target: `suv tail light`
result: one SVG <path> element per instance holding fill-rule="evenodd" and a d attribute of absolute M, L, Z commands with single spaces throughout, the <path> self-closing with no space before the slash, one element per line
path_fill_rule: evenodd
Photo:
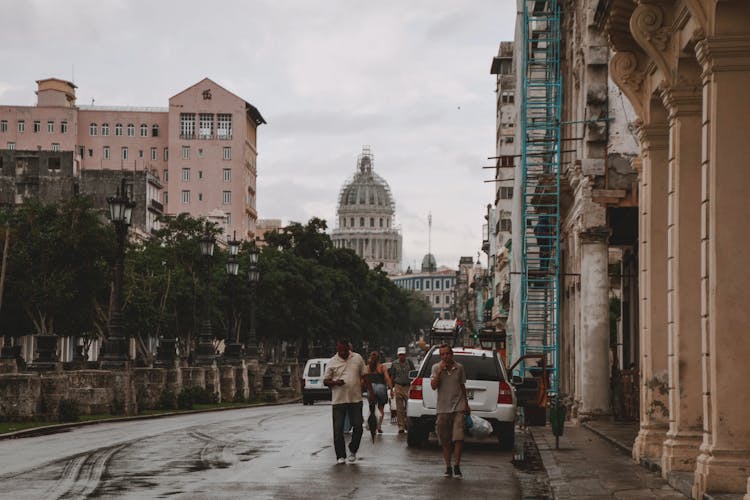
<path fill-rule="evenodd" d="M 417 377 L 412 383 L 410 387 L 409 399 L 422 400 L 423 398 L 423 393 L 422 389 L 423 379 L 422 377 Z"/>
<path fill-rule="evenodd" d="M 498 400 L 497 401 L 498 404 L 512 404 L 512 389 L 510 385 L 505 381 L 501 381 L 499 384 Z"/>

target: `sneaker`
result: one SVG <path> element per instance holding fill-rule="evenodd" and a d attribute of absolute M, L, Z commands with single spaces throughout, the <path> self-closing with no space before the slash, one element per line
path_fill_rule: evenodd
<path fill-rule="evenodd" d="M 461 471 L 459 465 L 455 465 L 453 468 L 453 476 L 458 479 L 461 479 L 463 476 Z"/>
<path fill-rule="evenodd" d="M 352 453 L 354 452 L 350 453 L 348 457 L 348 461 L 349 463 L 353 463 L 357 461 L 357 457 L 356 453 Z"/>
<path fill-rule="evenodd" d="M 399 429 L 398 433 L 400 434 L 404 434 L 405 432 L 405 430 L 403 429 Z"/>
<path fill-rule="evenodd" d="M 382 429 L 378 428 L 380 429 L 377 429 L 377 433 L 381 434 L 383 433 Z"/>
<path fill-rule="evenodd" d="M 448 478 L 452 477 L 453 473 L 453 471 L 450 465 L 448 466 L 447 466 L 446 470 L 443 475 L 444 477 Z"/>
<path fill-rule="evenodd" d="M 341 457 L 337 459 L 337 464 L 344 464 L 346 463 L 346 459 L 343 457 Z"/>

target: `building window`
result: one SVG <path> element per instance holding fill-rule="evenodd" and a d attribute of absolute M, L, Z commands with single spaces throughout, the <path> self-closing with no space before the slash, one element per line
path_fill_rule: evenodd
<path fill-rule="evenodd" d="M 425 290 L 429 290 L 430 288 L 430 280 L 425 280 L 424 284 L 424 288 Z"/>
<path fill-rule="evenodd" d="M 231 204 L 231 191 L 223 191 L 223 204 Z"/>
<path fill-rule="evenodd" d="M 143 158 L 143 150 L 139 150 L 139 158 Z"/>
<path fill-rule="evenodd" d="M 365 222 L 364 217 L 360 217 L 360 227 L 364 227 L 365 226 Z"/>
<path fill-rule="evenodd" d="M 198 193 L 198 201 L 203 201 L 203 197 L 202 193 Z"/>
<path fill-rule="evenodd" d="M 190 169 L 188 168 L 182 168 L 182 181 L 189 181 L 190 179 Z"/>
<path fill-rule="evenodd" d="M 231 147 L 224 147 L 223 150 L 223 159 L 226 160 L 231 160 Z"/>
<path fill-rule="evenodd" d="M 440 290 L 440 280 L 438 280 L 436 279 L 434 283 L 434 289 L 438 290 L 439 288 Z"/>
<path fill-rule="evenodd" d="M 500 166 L 506 168 L 510 168 L 514 167 L 514 158 L 513 156 L 505 155 L 500 158 L 501 162 Z"/>
<path fill-rule="evenodd" d="M 355 221 L 354 217 L 350 217 L 350 227 L 354 227 L 355 226 L 355 222 L 353 221 Z"/>
<path fill-rule="evenodd" d="M 127 125 L 127 136 L 132 137 L 136 136 L 135 135 L 135 128 L 133 124 L 132 123 Z"/>
<path fill-rule="evenodd" d="M 232 114 L 217 114 L 217 137 L 220 139 L 232 139 Z"/>
<path fill-rule="evenodd" d="M 51 121 L 51 120 L 47 122 L 47 127 L 48 133 L 54 133 L 54 121 Z M 6 125 L 7 127 L 7 123 L 6 121 Z"/>
<path fill-rule="evenodd" d="M 97 130 L 97 124 L 95 123 L 91 123 L 89 127 L 89 132 L 90 136 L 96 136 L 98 135 Z"/>
<path fill-rule="evenodd" d="M 444 289 L 450 289 L 450 280 L 446 280 L 448 279 L 444 280 Z"/>
<path fill-rule="evenodd" d="M 383 228 L 382 227 L 384 226 L 383 222 L 383 218 L 381 217 L 379 220 L 379 227 Z"/>
<path fill-rule="evenodd" d="M 186 205 L 190 203 L 190 191 L 188 190 L 183 190 L 181 193 L 181 198 L 182 204 Z"/>
<path fill-rule="evenodd" d="M 195 139 L 195 113 L 180 113 L 180 139 Z"/>
<path fill-rule="evenodd" d="M 19 133 L 23 133 L 25 130 L 25 121 L 23 120 L 19 120 L 17 124 L 17 130 Z"/>
<path fill-rule="evenodd" d="M 0 123 L 0 132 L 7 132 L 8 124 L 7 120 L 1 120 Z"/>
<path fill-rule="evenodd" d="M 128 148 L 126 147 L 122 147 L 121 150 L 121 155 L 122 160 L 127 160 L 128 158 Z"/>
<path fill-rule="evenodd" d="M 451 296 L 447 295 L 445 297 L 445 303 L 446 305 L 450 304 L 450 297 Z"/>
<path fill-rule="evenodd" d="M 419 280 L 417 280 L 414 283 L 416 291 L 421 289 L 421 284 Z"/>
<path fill-rule="evenodd" d="M 7 145 L 7 149 L 10 150 L 15 150 L 16 148 L 15 142 L 8 142 Z"/>
<path fill-rule="evenodd" d="M 230 182 L 231 180 L 231 169 L 227 168 L 223 169 L 223 180 L 226 182 Z"/>
<path fill-rule="evenodd" d="M 79 149 L 79 153 L 78 153 L 81 158 L 84 156 L 85 152 L 85 148 L 82 146 L 80 146 Z"/>
<path fill-rule="evenodd" d="M 203 179 L 203 172 L 204 171 L 200 170 L 198 172 L 198 179 Z"/>
<path fill-rule="evenodd" d="M 105 160 L 109 160 L 111 155 L 110 148 L 109 146 L 104 146 L 103 149 L 103 157 Z"/>
<path fill-rule="evenodd" d="M 440 296 L 436 295 L 435 298 L 435 304 L 440 304 Z"/>
<path fill-rule="evenodd" d="M 231 225 L 232 221 L 231 218 L 231 213 L 226 213 L 226 223 L 227 225 Z"/>
<path fill-rule="evenodd" d="M 68 129 L 68 122 L 64 120 L 62 121 L 61 122 L 61 133 L 67 133 Z"/>
<path fill-rule="evenodd" d="M 165 191 L 162 195 L 163 204 L 166 206 L 168 203 L 168 198 L 169 200 L 168 194 L 169 193 Z"/>
<path fill-rule="evenodd" d="M 151 159 L 152 161 L 156 161 L 157 159 L 157 148 L 153 147 L 150 149 L 151 153 Z"/>
<path fill-rule="evenodd" d="M 169 149 L 165 147 L 163 151 L 163 159 L 164 161 L 168 161 L 169 157 L 168 150 Z"/>
<path fill-rule="evenodd" d="M 511 232 L 511 219 L 507 218 L 504 218 L 500 220 L 500 231 L 505 232 Z"/>
<path fill-rule="evenodd" d="M 52 143 L 52 151 L 55 152 L 59 152 L 60 150 L 60 144 L 58 143 Z"/>
<path fill-rule="evenodd" d="M 89 157 L 93 157 L 93 149 L 89 148 L 88 151 L 88 155 Z"/>
<path fill-rule="evenodd" d="M 101 127 L 101 135 L 104 136 L 109 136 L 109 124 L 107 123 L 103 123 Z"/>
<path fill-rule="evenodd" d="M 39 133 L 41 130 L 41 122 L 38 120 L 34 120 L 33 123 L 33 132 L 35 133 Z"/>
<path fill-rule="evenodd" d="M 500 190 L 500 199 L 512 199 L 513 197 L 513 187 L 501 187 Z"/>
<path fill-rule="evenodd" d="M 153 124 L 155 125 L 152 125 L 152 137 L 158 137 L 159 135 L 159 127 L 157 124 Z"/>
<path fill-rule="evenodd" d="M 189 159 L 190 155 L 190 147 L 188 146 L 182 146 L 182 158 L 186 160 Z"/>
<path fill-rule="evenodd" d="M 168 169 L 164 169 L 163 172 L 163 178 L 164 182 L 168 182 L 169 178 L 169 174 Z"/>
<path fill-rule="evenodd" d="M 370 219 L 370 227 L 374 227 L 375 226 L 374 222 L 374 218 L 372 216 Z"/>
<path fill-rule="evenodd" d="M 213 135 L 213 114 L 209 113 L 199 113 L 199 139 L 211 139 Z"/>
<path fill-rule="evenodd" d="M 118 122 L 115 126 L 115 136 L 122 136 L 123 134 L 123 125 L 119 123 Z"/>
<path fill-rule="evenodd" d="M 141 124 L 140 127 L 140 136 L 143 137 L 147 137 L 148 135 L 148 126 L 145 124 Z"/>

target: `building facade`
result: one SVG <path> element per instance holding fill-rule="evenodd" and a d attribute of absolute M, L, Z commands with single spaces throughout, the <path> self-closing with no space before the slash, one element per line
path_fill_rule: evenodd
<path fill-rule="evenodd" d="M 395 223 L 395 203 L 387 182 L 374 172 L 374 158 L 369 146 L 364 146 L 357 160 L 357 170 L 352 178 L 346 181 L 339 194 L 335 228 L 332 233 L 332 240 L 335 247 L 352 249 L 372 268 L 382 264 L 382 270 L 389 274 L 399 274 L 402 255 L 402 237 Z"/>
<path fill-rule="evenodd" d="M 424 298 L 432 307 L 434 319 L 455 319 L 456 287 L 456 271 L 448 268 L 437 268 L 435 258 L 431 253 L 424 256 L 420 272 L 413 272 L 410 268 L 403 274 L 394 275 L 390 276 L 391 280 L 400 288 L 414 291 Z"/>
<path fill-rule="evenodd" d="M 210 216 L 221 223 L 226 235 L 237 233 L 238 237 L 253 238 L 256 230 L 257 127 L 266 122 L 256 108 L 207 78 L 170 98 L 168 108 L 81 106 L 76 105 L 76 86 L 70 82 L 52 78 L 37 81 L 37 104 L 33 106 L 3 105 L 0 109 L 0 150 L 72 152 L 73 175 L 90 170 L 118 170 L 147 171 L 161 184 L 156 201 L 166 214 L 188 213 L 193 216 Z"/>

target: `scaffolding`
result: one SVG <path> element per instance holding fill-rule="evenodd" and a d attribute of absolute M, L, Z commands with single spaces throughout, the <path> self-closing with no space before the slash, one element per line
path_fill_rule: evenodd
<path fill-rule="evenodd" d="M 559 260 L 561 129 L 562 86 L 560 66 L 561 35 L 560 30 L 560 7 L 557 0 L 523 0 L 523 48 L 521 124 L 522 128 L 521 150 L 522 200 L 521 298 L 520 359 L 540 359 L 540 364 L 546 367 L 547 376 L 545 382 L 549 396 L 557 396 L 559 381 Z M 520 366 L 522 372 L 528 369 L 523 360 Z"/>

